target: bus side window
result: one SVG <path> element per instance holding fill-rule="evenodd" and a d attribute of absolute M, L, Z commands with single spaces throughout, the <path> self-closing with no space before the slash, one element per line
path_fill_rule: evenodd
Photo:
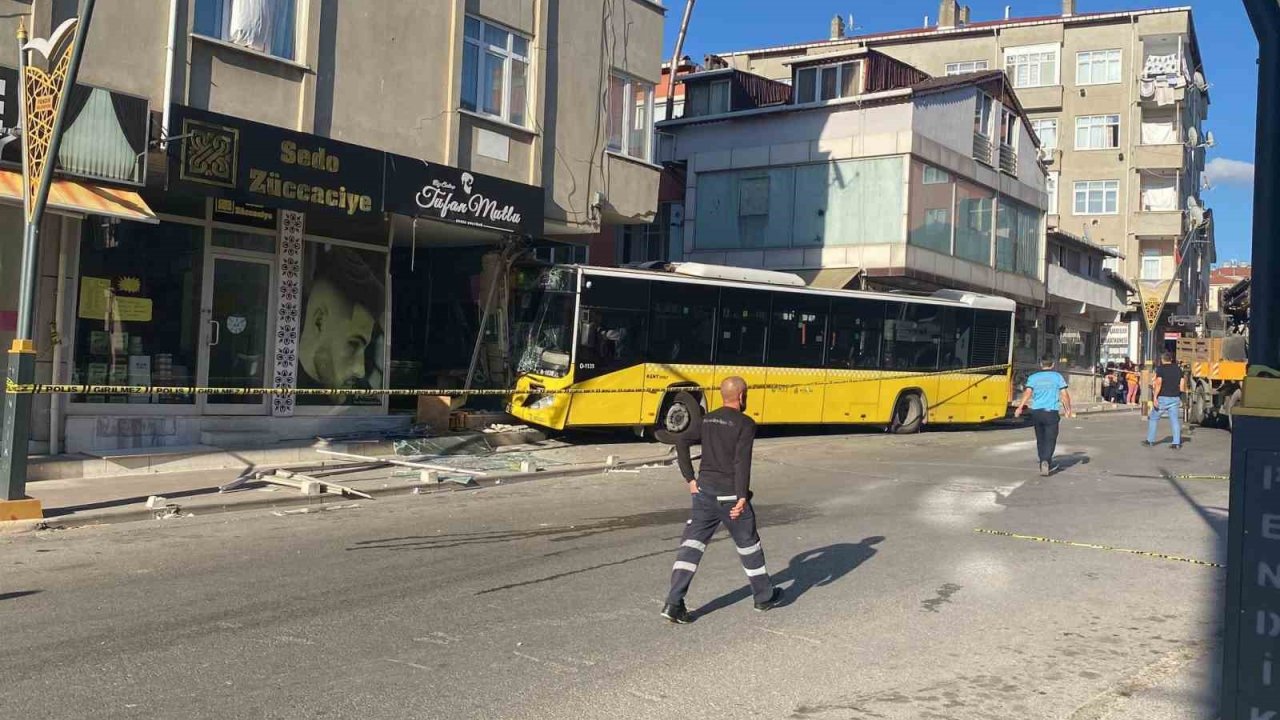
<path fill-rule="evenodd" d="M 881 347 L 884 323 L 885 305 L 884 301 L 855 298 L 838 298 L 832 301 L 832 309 L 826 367 L 834 369 L 877 369 L 881 367 Z"/>
<path fill-rule="evenodd" d="M 669 282 L 655 281 L 652 287 L 651 303 L 652 307 L 647 361 L 657 363 L 711 364 L 715 341 L 714 326 L 720 291 L 718 287 Z"/>
<path fill-rule="evenodd" d="M 650 282 L 596 275 L 584 278 L 578 329 L 576 367 L 576 379 L 584 379 L 623 369 L 644 361 L 647 338 Z"/>
<path fill-rule="evenodd" d="M 774 293 L 766 363 L 772 367 L 818 368 L 823 367 L 823 354 L 830 303 L 826 297 L 811 297 L 790 293 Z"/>
<path fill-rule="evenodd" d="M 771 302 L 770 294 L 766 292 L 725 288 L 722 292 L 716 357 L 714 362 L 721 366 L 730 365 L 759 366 L 763 365 Z"/>

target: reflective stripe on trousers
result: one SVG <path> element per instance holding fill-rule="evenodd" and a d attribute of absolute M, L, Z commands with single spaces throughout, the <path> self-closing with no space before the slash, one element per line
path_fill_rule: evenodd
<path fill-rule="evenodd" d="M 677 604 L 683 602 L 706 547 L 722 522 L 727 526 L 752 590 L 755 602 L 765 602 L 772 596 L 773 585 L 768 573 L 761 541 L 757 532 L 754 511 L 749 501 L 737 520 L 729 518 L 729 512 L 736 500 L 735 496 L 724 502 L 701 493 L 693 493 L 692 498 L 692 509 L 690 521 L 686 525 L 672 574 L 668 603 Z"/>

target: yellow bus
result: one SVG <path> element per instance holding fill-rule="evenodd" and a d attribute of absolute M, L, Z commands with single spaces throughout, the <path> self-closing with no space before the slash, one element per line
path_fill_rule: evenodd
<path fill-rule="evenodd" d="M 556 265 L 543 269 L 517 303 L 525 308 L 516 325 L 517 379 L 507 410 L 522 421 L 552 429 L 628 427 L 653 431 L 664 441 L 683 434 L 719 405 L 718 393 L 704 391 L 729 376 L 742 376 L 750 385 L 746 413 L 761 424 L 869 424 L 906 434 L 927 424 L 978 423 L 1006 416 L 1011 390 L 1011 350 L 1015 305 L 1010 299 L 945 289 L 928 295 L 809 288 L 794 274 L 691 263 L 677 263 L 650 269 Z M 602 393 L 549 393 L 570 388 Z"/>

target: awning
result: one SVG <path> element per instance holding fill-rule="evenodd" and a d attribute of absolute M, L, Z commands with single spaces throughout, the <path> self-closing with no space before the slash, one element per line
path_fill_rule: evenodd
<path fill-rule="evenodd" d="M 54 179 L 51 185 L 47 206 L 50 210 L 89 215 L 97 215 L 126 220 L 158 224 L 155 214 L 138 193 L 129 190 L 98 185 L 88 182 L 63 179 Z M 21 204 L 23 199 L 23 182 L 21 173 L 8 170 L 0 170 L 0 200 Z"/>
<path fill-rule="evenodd" d="M 808 286 L 825 289 L 846 289 L 851 282 L 861 273 L 861 268 L 855 267 L 835 267 L 830 268 L 798 270 L 790 271 L 802 278 Z"/>

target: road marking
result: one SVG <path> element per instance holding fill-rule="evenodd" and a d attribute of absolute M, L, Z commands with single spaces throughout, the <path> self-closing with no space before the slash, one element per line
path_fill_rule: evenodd
<path fill-rule="evenodd" d="M 822 645 L 821 641 L 800 635 L 792 634 L 768 628 L 761 627 L 757 629 L 763 632 L 798 640 L 816 645 Z"/>
<path fill-rule="evenodd" d="M 388 662 L 405 665 L 417 669 L 425 671 L 432 671 L 429 667 L 415 663 L 391 658 L 384 658 L 383 660 Z"/>
<path fill-rule="evenodd" d="M 573 671 L 576 672 L 578 668 L 553 661 L 541 659 L 518 651 L 513 651 L 514 655 L 533 662 L 546 665 L 563 670 Z"/>
<path fill-rule="evenodd" d="M 1111 551 L 1147 557 L 1174 561 L 1215 568 L 1226 568 L 1222 564 L 1186 557 L 1156 552 L 1123 548 L 1099 544 L 1078 542 L 1028 535 L 979 528 L 975 528 L 974 532 L 978 533 L 1025 540 L 1083 548 Z"/>
<path fill-rule="evenodd" d="M 453 637 L 440 632 L 431 632 L 430 636 L 414 638 L 416 642 L 427 642 L 439 645 L 448 645 L 459 640 L 459 638 Z"/>

